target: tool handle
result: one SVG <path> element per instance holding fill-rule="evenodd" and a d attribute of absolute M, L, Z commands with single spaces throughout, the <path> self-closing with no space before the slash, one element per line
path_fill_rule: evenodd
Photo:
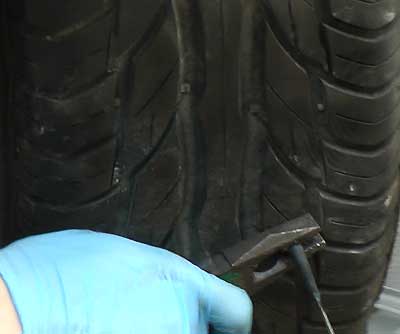
<path fill-rule="evenodd" d="M 292 257 L 301 273 L 304 280 L 305 287 L 308 291 L 316 300 L 319 304 L 321 301 L 321 296 L 310 265 L 307 258 L 303 247 L 299 244 L 295 244 L 288 249 Z"/>
<path fill-rule="evenodd" d="M 310 265 L 307 258 L 303 247 L 299 244 L 295 244 L 288 249 L 293 259 L 301 273 L 303 278 L 305 287 L 315 300 L 317 305 L 320 310 L 328 330 L 328 334 L 335 334 L 334 330 L 324 309 L 322 305 L 321 296 L 315 279 Z"/>

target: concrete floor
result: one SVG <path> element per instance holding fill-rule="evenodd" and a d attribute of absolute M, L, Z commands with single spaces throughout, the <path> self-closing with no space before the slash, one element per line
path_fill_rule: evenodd
<path fill-rule="evenodd" d="M 376 310 L 373 314 L 370 321 L 368 334 L 400 334 L 400 315 L 390 312 L 382 310 Z"/>

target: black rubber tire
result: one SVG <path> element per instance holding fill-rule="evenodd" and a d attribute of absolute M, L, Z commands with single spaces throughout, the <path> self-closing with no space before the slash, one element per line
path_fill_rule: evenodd
<path fill-rule="evenodd" d="M 131 210 L 129 199 L 133 190 L 129 175 L 148 159 L 172 127 L 176 95 L 178 58 L 174 20 L 169 3 L 163 0 L 141 2 L 128 0 L 114 1 L 95 0 L 83 1 L 76 0 L 55 2 L 48 0 L 26 1 L 7 1 L 7 19 L 11 99 L 9 108 L 10 122 L 13 126 L 9 145 L 12 151 L 10 160 L 12 179 L 10 202 L 13 230 L 7 233 L 21 235 L 72 227 L 90 227 L 102 230 L 119 231 L 127 220 Z M 153 119 L 150 132 L 150 117 L 161 107 L 167 110 Z"/>
<path fill-rule="evenodd" d="M 242 220 L 243 231 L 251 232 L 292 218 L 310 211 L 323 228 L 323 235 L 328 243 L 327 249 L 314 257 L 314 269 L 321 289 L 323 303 L 338 333 L 354 334 L 365 333 L 365 320 L 379 294 L 389 261 L 398 219 L 399 108 L 398 72 L 400 68 L 399 1 L 314 0 L 266 0 L 262 1 L 246 1 L 243 23 L 242 43 L 244 71 L 244 109 L 248 118 L 248 133 L 252 134 L 248 143 L 246 183 L 259 182 L 264 185 L 257 193 L 262 199 L 258 209 L 254 208 Z M 301 333 L 306 334 L 327 333 L 318 309 L 307 301 L 296 286 L 297 277 L 289 275 L 257 296 L 256 318 L 261 333 Z M 254 166 L 262 158 L 264 166 L 257 169 L 259 177 L 254 181 Z M 246 198 L 243 202 L 243 212 L 249 212 Z M 260 159 L 259 147 L 266 148 Z"/>
<path fill-rule="evenodd" d="M 7 79 L 6 143 L 0 146 L 7 148 L 8 216 L 5 228 L 7 241 L 30 234 L 69 228 L 90 228 L 119 234 L 156 245 L 170 248 L 195 261 L 202 255 L 190 228 L 199 228 L 203 248 L 213 252 L 261 230 L 307 212 L 311 212 L 321 225 L 329 247 L 314 259 L 314 268 L 323 293 L 323 300 L 339 334 L 364 334 L 365 320 L 380 290 L 392 248 L 398 213 L 399 120 L 397 78 L 399 64 L 398 13 L 400 9 L 397 1 L 321 0 L 277 0 L 213 1 L 167 0 L 85 0 L 54 1 L 50 0 L 7 0 L 3 18 Z M 255 329 L 258 333 L 313 334 L 325 332 L 317 311 L 309 303 L 292 272 L 255 297 Z"/>

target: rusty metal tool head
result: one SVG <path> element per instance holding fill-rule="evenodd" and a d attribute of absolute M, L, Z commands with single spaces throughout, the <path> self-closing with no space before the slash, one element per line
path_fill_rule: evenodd
<path fill-rule="evenodd" d="M 229 248 L 225 249 L 209 258 L 207 262 L 202 264 L 201 267 L 227 281 L 246 290 L 249 294 L 253 294 L 294 266 L 294 263 L 288 251 L 291 246 L 297 243 L 302 245 L 307 255 L 311 255 L 325 246 L 325 242 L 319 234 L 320 228 L 311 215 L 307 214 L 282 224 L 266 231 L 248 240 L 244 240 Z"/>
<path fill-rule="evenodd" d="M 311 215 L 307 214 L 268 230 L 252 238 L 240 242 L 235 245 L 209 257 L 200 267 L 245 290 L 251 295 L 271 282 L 290 269 L 296 267 L 302 275 L 305 287 L 312 297 L 320 310 L 329 333 L 334 334 L 334 330 L 322 305 L 321 297 L 307 257 L 325 247 L 325 242 L 319 233 L 320 228 Z"/>

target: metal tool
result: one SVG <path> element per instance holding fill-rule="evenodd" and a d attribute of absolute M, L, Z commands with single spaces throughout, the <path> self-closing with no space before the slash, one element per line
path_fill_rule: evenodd
<path fill-rule="evenodd" d="M 283 273 L 294 267 L 295 264 L 289 253 L 289 248 L 297 243 L 301 243 L 307 255 L 311 255 L 325 246 L 325 242 L 319 233 L 320 228 L 311 215 L 307 214 L 267 230 L 252 238 L 240 242 L 231 247 L 209 257 L 205 263 L 199 264 L 202 268 L 244 289 L 250 294 L 252 294 L 277 278 Z"/>
<path fill-rule="evenodd" d="M 302 275 L 304 282 L 305 287 L 308 293 L 312 296 L 318 307 L 321 313 L 327 328 L 329 334 L 335 334 L 334 330 L 326 313 L 324 309 L 322 304 L 321 295 L 316 282 L 311 268 L 304 249 L 300 244 L 295 244 L 289 248 L 289 252 L 292 256 L 293 259 Z"/>
<path fill-rule="evenodd" d="M 241 241 L 235 245 L 209 257 L 205 263 L 201 264 L 202 268 L 245 290 L 251 295 L 272 282 L 282 274 L 295 266 L 299 268 L 303 278 L 306 289 L 313 297 L 322 313 L 330 334 L 335 334 L 321 303 L 321 297 L 309 264 L 307 257 L 311 255 L 325 247 L 325 242 L 319 233 L 320 228 L 311 215 L 307 214 L 261 233 L 250 239 Z"/>

